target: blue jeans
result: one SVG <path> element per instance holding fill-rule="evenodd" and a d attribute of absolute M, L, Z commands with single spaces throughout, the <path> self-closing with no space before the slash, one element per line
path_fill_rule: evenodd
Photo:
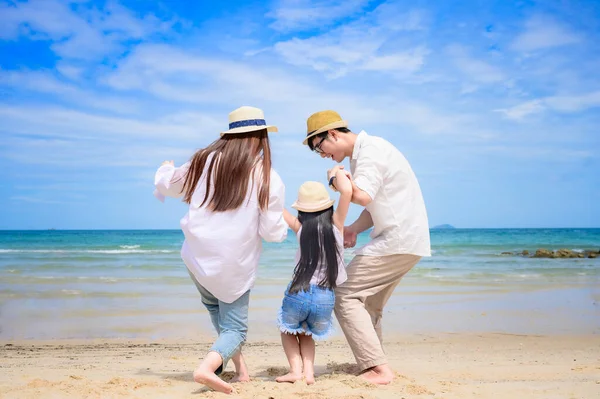
<path fill-rule="evenodd" d="M 334 308 L 335 300 L 335 295 L 333 290 L 329 288 L 320 287 L 316 285 L 310 285 L 309 291 L 301 291 L 291 294 L 289 292 L 289 286 L 285 293 L 281 308 L 279 312 L 278 323 L 281 332 L 295 335 L 300 334 L 311 335 L 315 340 L 325 339 L 331 334 L 332 330 L 333 319 L 332 312 Z"/>
<path fill-rule="evenodd" d="M 250 289 L 233 303 L 227 303 L 220 301 L 206 289 L 204 289 L 190 272 L 190 275 L 201 295 L 202 301 L 209 312 L 212 323 L 218 333 L 218 337 L 212 346 L 210 350 L 218 353 L 223 360 L 223 364 L 214 372 L 218 375 L 226 368 L 227 363 L 241 348 L 246 339 L 248 327 L 248 312 Z"/>

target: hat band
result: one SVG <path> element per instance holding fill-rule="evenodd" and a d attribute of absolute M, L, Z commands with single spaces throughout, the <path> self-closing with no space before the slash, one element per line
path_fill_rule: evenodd
<path fill-rule="evenodd" d="M 250 119 L 248 120 L 244 120 L 233 122 L 229 124 L 229 129 L 240 128 L 238 127 L 257 126 L 266 126 L 266 123 L 264 119 Z"/>

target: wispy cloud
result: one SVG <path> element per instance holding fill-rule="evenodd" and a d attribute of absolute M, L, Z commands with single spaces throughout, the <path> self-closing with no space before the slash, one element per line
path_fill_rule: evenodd
<path fill-rule="evenodd" d="M 86 2 L 71 2 L 56 0 L 31 0 L 27 2 L 19 2 L 0 4 L 0 14 L 2 18 L 1 39 L 16 39 L 22 36 L 35 40 L 49 40 L 53 42 L 51 46 L 55 53 L 64 58 L 91 60 L 101 58 L 114 52 L 120 52 L 125 49 L 125 43 L 132 40 L 141 40 L 156 34 L 167 34 L 176 21 L 162 21 L 152 14 L 148 14 L 141 18 L 137 18 L 127 9 L 113 1 L 108 2 L 104 8 L 99 9 Z"/>
<path fill-rule="evenodd" d="M 587 109 L 600 107 L 600 91 L 575 95 L 566 95 L 554 96 L 533 100 L 519 104 L 513 107 L 505 109 L 495 110 L 504 114 L 508 119 L 521 120 L 530 115 L 540 113 L 546 110 L 552 110 L 563 113 L 575 113 L 587 110 Z"/>
<path fill-rule="evenodd" d="M 274 47 L 275 51 L 291 64 L 299 66 L 307 66 L 318 71 L 326 73 L 330 77 L 340 77 L 352 70 L 362 70 L 384 71 L 402 73 L 411 73 L 417 71 L 423 64 L 428 51 L 425 46 L 415 44 L 402 46 L 390 45 L 394 38 L 403 32 L 415 31 L 423 29 L 422 13 L 415 11 L 406 11 L 394 4 L 384 3 L 368 14 L 353 22 L 343 25 L 323 34 L 304 39 L 295 38 L 277 43 Z"/>
<path fill-rule="evenodd" d="M 305 31 L 320 27 L 324 28 L 332 25 L 336 22 L 349 16 L 351 16 L 363 10 L 372 0 L 322 0 L 318 1 L 304 0 L 280 0 L 274 9 L 267 14 L 266 17 L 275 20 L 269 26 L 275 30 L 284 32 L 295 31 Z"/>
<path fill-rule="evenodd" d="M 575 44 L 583 40 L 582 36 L 564 24 L 557 21 L 551 17 L 543 15 L 537 15 L 528 20 L 525 26 L 525 30 L 520 35 L 516 37 L 511 46 L 514 50 L 522 52 L 529 52 Z"/>

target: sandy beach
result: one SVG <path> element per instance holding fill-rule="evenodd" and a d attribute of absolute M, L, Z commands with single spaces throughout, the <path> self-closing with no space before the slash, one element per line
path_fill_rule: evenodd
<path fill-rule="evenodd" d="M 294 384 L 277 384 L 273 378 L 285 371 L 285 356 L 278 342 L 249 341 L 244 350 L 251 372 L 251 383 L 235 384 L 236 393 L 232 397 L 245 398 L 302 399 L 339 398 L 357 399 L 394 398 L 543 398 L 591 399 L 600 397 L 600 335 L 542 336 L 486 333 L 482 334 L 424 334 L 391 337 L 385 347 L 398 376 L 390 386 L 373 386 L 354 376 L 353 358 L 345 342 L 340 338 L 317 346 L 317 383 L 311 387 L 300 381 Z M 0 398 L 220 398 L 228 395 L 212 392 L 193 382 L 191 372 L 211 342 L 208 336 L 203 343 L 164 341 L 87 340 L 2 342 L 0 350 L 2 361 L 0 377 Z M 233 373 L 227 372 L 224 379 L 230 378 Z"/>

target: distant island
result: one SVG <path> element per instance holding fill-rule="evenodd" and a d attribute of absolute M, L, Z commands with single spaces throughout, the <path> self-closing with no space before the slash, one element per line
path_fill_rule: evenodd
<path fill-rule="evenodd" d="M 449 224 L 442 224 L 440 225 L 438 225 L 431 228 L 433 229 L 455 229 L 455 227 Z"/>

